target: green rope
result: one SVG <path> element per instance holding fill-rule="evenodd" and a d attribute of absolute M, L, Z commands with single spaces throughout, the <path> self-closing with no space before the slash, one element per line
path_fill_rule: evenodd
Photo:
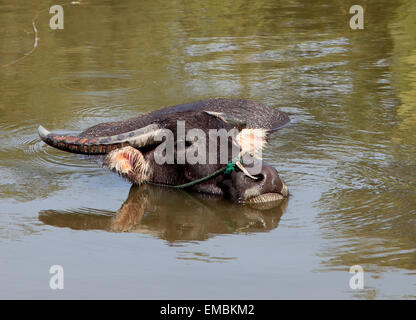
<path fill-rule="evenodd" d="M 229 174 L 233 171 L 235 170 L 235 163 L 231 161 L 230 161 L 225 168 L 226 169 L 222 168 L 224 169 L 224 174 Z"/>
<path fill-rule="evenodd" d="M 217 170 L 211 174 L 199 179 L 197 179 L 187 183 L 179 185 L 173 185 L 154 183 L 149 181 L 145 182 L 151 185 L 167 187 L 173 188 L 180 189 L 186 188 L 197 184 L 210 179 L 210 178 L 214 177 L 223 172 L 228 175 L 228 174 L 232 174 L 230 173 L 235 170 L 235 162 L 239 159 L 235 159 L 231 161 L 230 160 L 226 166 L 218 170 Z"/>

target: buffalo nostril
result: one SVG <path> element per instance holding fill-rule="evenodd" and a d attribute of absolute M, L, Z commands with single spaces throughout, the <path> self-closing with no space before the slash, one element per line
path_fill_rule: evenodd
<path fill-rule="evenodd" d="M 266 192 L 276 193 L 280 193 L 283 197 L 288 197 L 289 193 L 286 184 L 281 180 L 277 171 L 275 168 L 268 165 L 263 165 L 261 172 L 256 176 L 260 178 L 256 181 L 261 181 L 262 189 L 262 193 L 268 193 Z"/>
<path fill-rule="evenodd" d="M 255 176 L 261 178 L 258 180 L 267 180 L 269 183 L 273 183 L 274 184 L 276 178 L 279 178 L 277 171 L 273 168 L 269 166 L 263 166 L 262 171 L 257 175 Z"/>

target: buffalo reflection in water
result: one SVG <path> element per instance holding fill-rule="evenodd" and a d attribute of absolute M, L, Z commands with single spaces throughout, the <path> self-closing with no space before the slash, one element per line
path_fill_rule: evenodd
<path fill-rule="evenodd" d="M 276 228 L 287 206 L 288 199 L 284 199 L 278 202 L 272 202 L 254 206 L 232 204 L 228 201 L 218 198 L 147 185 L 132 186 L 127 199 L 117 212 L 83 208 L 75 210 L 62 211 L 52 210 L 44 210 L 39 213 L 39 220 L 46 224 L 59 227 L 66 227 L 77 230 L 104 230 L 112 232 L 133 232 L 153 235 L 171 242 L 187 240 L 204 240 L 217 234 L 265 232 Z"/>

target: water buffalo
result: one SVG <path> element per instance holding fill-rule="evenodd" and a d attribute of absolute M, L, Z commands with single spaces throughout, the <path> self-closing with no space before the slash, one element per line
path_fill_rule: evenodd
<path fill-rule="evenodd" d="M 289 119 L 286 114 L 274 108 L 247 100 L 234 100 L 218 98 L 164 108 L 122 121 L 102 123 L 89 128 L 77 136 L 55 135 L 39 125 L 38 134 L 44 142 L 58 149 L 75 153 L 93 155 L 105 155 L 103 165 L 118 173 L 136 185 L 146 183 L 183 188 L 187 190 L 221 196 L 238 203 L 259 203 L 280 200 L 288 196 L 288 189 L 274 168 L 260 161 L 247 164 L 247 159 L 258 159 L 269 135 L 287 123 Z M 217 136 L 212 139 L 211 132 L 230 132 L 234 130 L 238 135 L 226 138 L 226 148 L 221 150 L 218 141 L 221 137 Z M 181 155 L 195 155 L 202 156 L 203 151 L 210 155 L 197 159 L 205 161 L 191 161 Z M 189 138 L 189 133 L 205 133 L 206 141 L 200 137 Z M 160 163 L 161 154 L 167 159 L 170 149 L 173 161 Z M 167 140 L 171 135 L 174 139 L 172 149 L 167 148 Z M 184 138 L 180 138 L 182 131 L 178 124 L 184 124 Z M 236 141 L 239 149 L 238 157 L 234 157 Z M 261 163 L 255 171 L 254 163 Z M 214 149 L 210 143 L 215 139 Z M 166 148 L 161 151 L 162 144 Z M 172 132 L 170 136 L 165 133 Z M 226 158 L 224 163 L 224 153 Z"/>

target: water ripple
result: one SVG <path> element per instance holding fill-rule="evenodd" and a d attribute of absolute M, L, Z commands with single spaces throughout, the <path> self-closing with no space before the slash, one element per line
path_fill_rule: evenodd
<path fill-rule="evenodd" d="M 16 162 L 23 161 L 28 165 L 33 166 L 38 166 L 42 167 L 46 165 L 61 166 L 76 168 L 82 168 L 97 169 L 97 161 L 91 161 L 91 157 L 63 152 L 55 149 L 47 145 L 41 140 L 37 134 L 37 129 L 32 126 L 34 125 L 22 124 L 16 126 L 12 125 L 8 126 L 2 126 L 3 135 L 2 140 L 6 141 L 1 152 L 3 161 L 10 162 L 15 166 Z"/>

